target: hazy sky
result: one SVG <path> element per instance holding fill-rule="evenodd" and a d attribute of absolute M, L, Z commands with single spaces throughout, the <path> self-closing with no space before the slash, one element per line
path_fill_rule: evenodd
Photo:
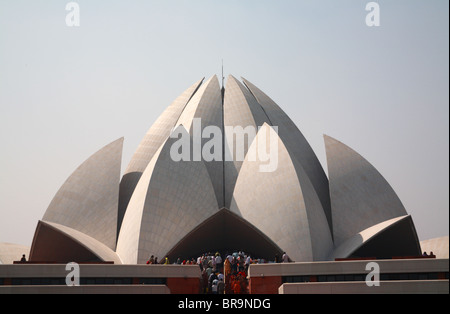
<path fill-rule="evenodd" d="M 392 186 L 413 218 L 420 240 L 449 234 L 449 0 L 380 0 L 380 27 L 368 27 L 365 22 L 367 1 L 355 0 L 200 0 L 118 1 L 80 0 L 80 27 L 67 27 L 66 22 L 66 0 L 0 0 L 0 241 L 30 245 L 36 225 L 59 188 L 70 174 L 92 154 L 115 139 L 125 136 L 122 172 L 144 135 L 159 115 L 176 97 L 197 80 L 220 73 L 223 58 L 226 75 L 243 76 L 264 91 L 282 107 L 307 138 L 326 171 L 326 161 L 323 134 L 330 135 L 351 147 L 373 164 Z"/>

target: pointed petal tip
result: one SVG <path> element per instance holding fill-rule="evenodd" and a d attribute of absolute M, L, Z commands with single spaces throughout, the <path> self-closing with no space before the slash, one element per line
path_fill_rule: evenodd
<path fill-rule="evenodd" d="M 212 82 L 214 81 L 218 83 L 219 81 L 217 74 L 214 74 L 205 81 L 202 83 L 206 86 Z"/>
<path fill-rule="evenodd" d="M 341 142 L 334 138 L 326 134 L 323 134 L 324 141 L 327 143 L 335 142 L 336 143 L 341 143 Z"/>
<path fill-rule="evenodd" d="M 173 127 L 173 128 L 170 133 L 171 134 L 173 134 L 175 132 L 180 132 L 180 131 L 184 133 L 188 133 L 187 129 L 186 128 L 183 123 L 180 123 Z"/>
<path fill-rule="evenodd" d="M 110 146 L 114 146 L 116 145 L 123 146 L 124 138 L 125 137 L 121 137 L 117 139 L 104 146 L 103 148 Z"/>

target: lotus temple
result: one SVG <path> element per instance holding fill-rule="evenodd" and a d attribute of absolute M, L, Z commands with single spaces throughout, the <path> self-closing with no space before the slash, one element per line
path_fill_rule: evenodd
<path fill-rule="evenodd" d="M 197 271 L 187 266 L 181 270 L 168 267 L 177 274 L 152 281 L 162 275 L 160 266 L 149 267 L 145 264 L 151 255 L 172 259 L 197 257 L 204 252 L 225 252 L 238 249 L 267 260 L 286 252 L 292 262 L 279 269 L 277 264 L 250 266 L 249 277 L 255 293 L 302 293 L 304 282 L 312 282 L 320 276 L 361 275 L 368 259 L 377 260 L 392 276 L 404 273 L 406 261 L 410 261 L 409 274 L 427 273 L 423 281 L 409 288 L 415 277 L 400 287 L 401 291 L 448 291 L 448 237 L 429 241 L 425 244 L 433 248 L 437 259 L 421 259 L 424 244 L 419 241 L 413 220 L 390 185 L 373 165 L 351 148 L 331 136 L 324 135 L 327 163 L 327 172 L 322 166 L 307 140 L 295 124 L 272 99 L 251 82 L 243 78 L 239 80 L 230 75 L 224 84 L 215 76 L 197 81 L 174 100 L 152 125 L 141 141 L 126 169 L 121 169 L 123 137 L 106 145 L 81 164 L 58 190 L 36 228 L 31 248 L 0 243 L 0 262 L 9 267 L 26 266 L 16 263 L 24 252 L 27 256 L 27 267 L 47 267 L 45 278 L 56 276 L 48 267 L 74 262 L 86 265 L 85 275 L 98 279 L 108 268 L 115 278 L 128 276 L 130 285 L 141 282 L 139 278 L 167 287 L 173 294 L 176 289 L 170 278 L 197 278 Z M 198 144 L 198 133 L 205 134 L 212 127 L 219 132 L 221 145 L 210 147 L 214 156 L 223 157 L 233 151 L 237 144 L 237 136 L 226 132 L 227 127 L 257 130 L 255 136 L 244 137 L 244 158 L 226 158 L 174 160 L 173 149 L 181 135 L 188 138 L 188 147 L 207 147 L 209 139 L 202 137 Z M 276 167 L 270 171 L 260 171 L 268 160 L 254 160 L 248 156 L 265 140 L 269 131 L 277 159 Z M 0 286 L 13 286 L 14 278 L 35 278 L 37 274 L 20 275 L 20 269 L 7 270 L 0 266 Z M 428 286 L 418 289 L 426 282 L 433 282 Z M 349 286 L 342 291 L 355 291 Z"/>

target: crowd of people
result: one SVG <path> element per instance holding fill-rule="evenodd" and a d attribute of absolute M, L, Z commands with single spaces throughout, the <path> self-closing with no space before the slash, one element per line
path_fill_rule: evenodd
<path fill-rule="evenodd" d="M 218 252 L 214 253 L 208 252 L 201 255 L 196 258 L 184 259 L 179 258 L 172 264 L 183 265 L 199 265 L 202 275 L 203 293 L 210 294 L 248 294 L 248 287 L 247 277 L 249 266 L 252 264 L 277 263 L 287 262 L 291 261 L 288 255 L 284 252 L 282 256 L 275 255 L 274 260 L 269 261 L 261 258 L 252 258 L 251 255 L 241 251 L 236 251 L 230 254 L 228 252 L 223 255 Z M 152 255 L 147 262 L 147 264 L 171 264 L 167 256 L 160 260 Z"/>
<path fill-rule="evenodd" d="M 247 284 L 247 273 L 249 265 L 252 261 L 251 257 L 243 252 L 235 252 L 232 254 L 225 254 L 224 259 L 218 251 L 214 254 L 210 253 L 205 253 L 197 258 L 197 264 L 199 265 L 202 272 L 203 286 L 203 293 L 214 294 L 243 294 L 248 293 Z"/>

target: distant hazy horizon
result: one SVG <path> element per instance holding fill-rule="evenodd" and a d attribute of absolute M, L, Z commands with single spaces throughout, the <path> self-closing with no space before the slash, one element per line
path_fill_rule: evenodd
<path fill-rule="evenodd" d="M 2 145 L 0 157 L 0 242 L 31 245 L 35 228 L 53 197 L 70 174 L 93 153 L 118 138 L 125 137 L 122 167 L 123 172 L 144 135 L 160 114 L 180 94 L 197 80 L 217 74 L 220 78 L 223 58 L 225 76 L 244 77 L 264 91 L 287 113 L 307 139 L 327 172 L 323 134 L 327 134 L 349 146 L 373 164 L 393 187 L 414 221 L 420 240 L 449 235 L 449 2 L 445 0 L 380 0 L 380 26 L 368 27 L 365 22 L 367 1 L 355 0 L 228 0 L 102 1 L 84 0 L 74 1 L 80 6 L 80 27 L 66 26 L 66 0 L 0 0 L 0 138 Z"/>

